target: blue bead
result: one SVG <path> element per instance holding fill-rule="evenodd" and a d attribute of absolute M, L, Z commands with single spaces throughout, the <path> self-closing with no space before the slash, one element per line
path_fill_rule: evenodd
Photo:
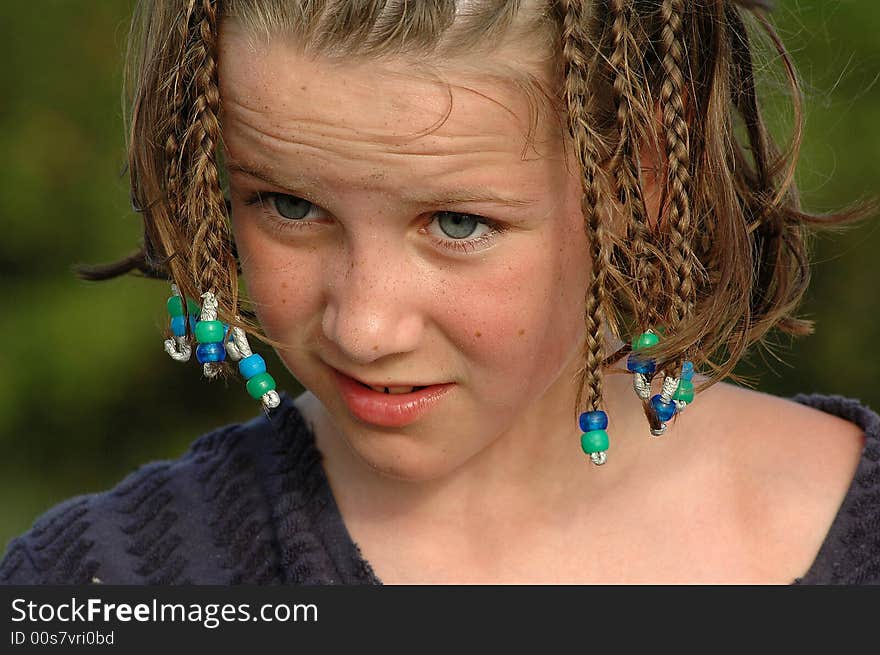
<path fill-rule="evenodd" d="M 676 413 L 676 405 L 672 402 L 667 403 L 663 401 L 660 394 L 655 394 L 651 399 L 651 403 L 655 410 L 660 421 L 667 421 Z"/>
<path fill-rule="evenodd" d="M 601 410 L 596 410 L 582 413 L 579 418 L 579 426 L 583 432 L 606 429 L 608 425 L 608 421 L 607 414 Z"/>
<path fill-rule="evenodd" d="M 253 354 L 239 361 L 239 371 L 244 378 L 248 380 L 257 375 L 266 372 L 266 364 L 263 358 L 258 354 Z"/>
<path fill-rule="evenodd" d="M 217 362 L 224 361 L 226 356 L 226 352 L 222 343 L 206 343 L 204 344 L 199 344 L 196 350 L 196 355 L 197 359 L 200 363 Z"/>
<path fill-rule="evenodd" d="M 646 375 L 653 374 L 656 369 L 656 365 L 653 359 L 646 358 L 635 353 L 631 353 L 627 359 L 627 368 L 630 372 L 646 374 Z"/>
<path fill-rule="evenodd" d="M 170 322 L 171 326 L 172 333 L 176 336 L 184 336 L 186 332 L 186 319 L 183 315 L 172 317 Z"/>
<path fill-rule="evenodd" d="M 681 380 L 690 381 L 692 380 L 694 373 L 694 369 L 693 364 L 689 359 L 682 364 Z"/>

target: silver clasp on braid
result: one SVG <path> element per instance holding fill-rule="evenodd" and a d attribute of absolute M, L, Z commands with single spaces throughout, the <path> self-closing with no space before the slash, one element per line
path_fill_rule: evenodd
<path fill-rule="evenodd" d="M 662 385 L 661 396 L 662 400 L 666 403 L 671 402 L 672 396 L 675 392 L 679 383 L 679 379 L 671 376 L 666 376 L 663 381 Z"/>
<path fill-rule="evenodd" d="M 650 385 L 645 375 L 641 373 L 634 373 L 633 378 L 633 386 L 636 393 L 641 399 L 646 401 L 650 399 L 651 392 Z"/>
<path fill-rule="evenodd" d="M 208 291 L 201 295 L 203 302 L 200 317 L 200 321 L 213 321 L 217 320 L 217 315 L 218 303 L 215 296 L 212 292 Z M 209 378 L 213 378 L 217 376 L 219 372 L 219 368 L 214 362 L 205 362 L 203 366 L 204 375 Z"/>

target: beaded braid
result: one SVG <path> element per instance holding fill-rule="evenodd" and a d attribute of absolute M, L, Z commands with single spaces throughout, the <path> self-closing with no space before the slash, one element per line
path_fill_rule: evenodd
<path fill-rule="evenodd" d="M 670 321 L 673 326 L 680 326 L 691 313 L 694 300 L 692 232 L 690 207 L 691 174 L 690 169 L 689 135 L 683 99 L 687 86 L 682 70 L 683 51 L 682 28 L 683 0 L 663 0 L 660 10 L 661 20 L 661 61 L 664 78 L 660 89 L 660 106 L 663 120 L 668 181 L 670 191 L 668 221 L 669 248 L 670 258 L 676 274 L 673 278 L 673 289 Z M 686 357 L 684 353 L 673 362 L 666 364 L 666 376 L 676 378 L 680 376 L 682 363 Z"/>
<path fill-rule="evenodd" d="M 636 99 L 636 90 L 643 79 L 635 62 L 639 60 L 638 49 L 632 29 L 635 9 L 632 0 L 611 0 L 609 6 L 613 46 L 608 59 L 613 77 L 612 91 L 618 136 L 618 145 L 611 165 L 619 202 L 627 210 L 627 240 L 631 243 L 634 260 L 629 264 L 633 274 L 637 300 L 633 308 L 638 333 L 643 333 L 659 321 L 655 305 L 649 301 L 651 281 L 655 274 L 650 259 L 652 255 L 647 242 L 647 210 L 641 190 L 639 167 L 638 136 L 636 124 L 645 125 L 648 120 Z M 650 392 L 646 384 L 644 390 L 637 385 L 637 393 L 642 402 L 643 410 L 651 428 L 658 431 L 662 426 L 649 400 Z M 654 373 L 650 370 L 644 373 L 644 382 L 649 384 Z M 637 378 L 633 381 L 638 385 L 643 379 Z"/>
<path fill-rule="evenodd" d="M 231 241 L 227 219 L 227 206 L 220 186 L 216 150 L 221 138 L 219 118 L 220 104 L 216 61 L 217 21 L 216 0 L 200 0 L 192 14 L 189 46 L 183 60 L 192 64 L 195 95 L 192 100 L 191 119 L 183 138 L 183 146 L 192 157 L 184 198 L 185 216 L 188 234 L 192 234 L 190 274 L 202 293 L 214 293 L 220 316 L 235 317 L 238 304 L 237 267 L 229 245 Z M 205 374 L 212 377 L 222 369 L 217 363 L 205 367 Z"/>
<path fill-rule="evenodd" d="M 201 308 L 191 295 L 182 298 L 176 284 L 172 284 L 172 296 L 167 303 L 173 337 L 165 341 L 166 352 L 179 362 L 188 360 L 192 349 L 186 338 L 188 327 L 198 343 L 195 353 L 207 377 L 229 372 L 226 357 L 238 363 L 238 371 L 247 381 L 247 391 L 254 398 L 260 400 L 267 411 L 281 404 L 274 378 L 268 373 L 264 359 L 251 351 L 238 310 L 238 266 L 227 223 L 230 208 L 221 190 L 217 162 L 217 152 L 221 137 L 219 120 L 220 104 L 216 62 L 217 12 L 215 0 L 191 0 L 177 19 L 177 36 L 181 44 L 180 53 L 164 90 L 170 93 L 168 128 L 165 143 L 165 191 L 169 212 L 189 238 L 187 271 L 173 270 L 172 277 L 182 277 L 192 284 L 192 292 L 202 299 Z M 220 321 L 221 301 L 231 324 Z"/>
<path fill-rule="evenodd" d="M 183 111 L 185 104 L 185 85 L 184 56 L 189 35 L 189 26 L 192 4 L 184 18 L 175 24 L 178 42 L 181 44 L 180 53 L 168 83 L 171 89 L 169 106 L 170 110 L 164 144 L 166 166 L 164 172 L 164 187 L 167 204 L 173 214 L 179 214 L 183 205 L 183 181 L 181 177 L 181 160 L 183 155 L 180 142 L 184 129 Z M 164 341 L 165 352 L 175 361 L 188 362 L 192 353 L 192 346 L 188 335 L 192 330 L 196 318 L 189 319 L 190 314 L 197 314 L 198 307 L 188 307 L 187 298 L 181 293 L 177 283 L 171 283 L 171 295 L 166 303 L 170 318 L 171 335 Z M 145 251 L 149 240 L 145 238 Z M 173 268 L 169 276 L 174 277 Z M 195 302 L 189 297 L 189 304 Z"/>
<path fill-rule="evenodd" d="M 585 390 L 587 395 L 586 404 L 590 414 L 598 414 L 603 392 L 602 373 L 604 338 L 602 317 L 607 302 L 605 287 L 606 272 L 609 265 L 609 253 L 606 244 L 605 228 L 601 219 L 601 199 L 597 144 L 599 139 L 588 118 L 594 100 L 589 78 L 590 42 L 587 23 L 588 19 L 587 3 L 582 0 L 561 0 L 560 4 L 562 28 L 562 52 L 564 67 L 563 89 L 569 118 L 569 131 L 574 140 L 576 153 L 583 176 L 582 209 L 592 262 L 586 296 L 584 312 L 586 335 L 576 406 L 579 412 L 583 405 Z M 605 462 L 604 448 L 590 453 L 592 461 L 597 465 Z"/>
<path fill-rule="evenodd" d="M 661 261 L 665 269 L 661 275 L 651 275 L 649 295 L 658 315 L 664 318 L 663 324 L 656 327 L 664 333 L 668 326 L 677 331 L 693 313 L 695 291 L 690 204 L 691 185 L 689 135 L 683 97 L 688 87 L 682 71 L 682 62 L 685 50 L 682 33 L 683 0 L 663 0 L 659 10 L 659 32 L 661 79 L 659 103 L 665 137 L 666 173 L 660 207 L 669 210 L 666 215 L 662 210 L 658 222 L 658 240 L 663 243 L 671 261 L 671 268 Z M 652 436 L 661 436 L 666 430 L 666 422 L 693 400 L 693 365 L 683 351 L 662 364 L 664 372 L 661 393 L 651 396 L 650 383 L 655 371 L 654 358 L 635 355 L 630 356 L 626 367 L 634 373 L 634 389 L 642 401 Z M 651 330 L 647 330 L 633 341 L 633 350 L 643 350 L 657 344 L 659 337 Z M 665 279 L 671 280 L 672 293 L 668 294 L 659 284 Z M 659 225 L 665 217 L 666 225 Z"/>

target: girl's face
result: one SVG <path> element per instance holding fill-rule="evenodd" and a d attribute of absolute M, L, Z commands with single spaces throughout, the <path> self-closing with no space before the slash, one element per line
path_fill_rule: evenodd
<path fill-rule="evenodd" d="M 234 234 L 249 293 L 266 334 L 286 345 L 278 353 L 291 373 L 322 402 L 336 431 L 366 463 L 390 477 L 424 481 L 494 457 L 542 457 L 550 434 L 562 434 L 573 449 L 564 456 L 582 458 L 573 410 L 583 330 L 583 301 L 590 263 L 580 210 L 580 177 L 573 160 L 567 173 L 561 144 L 543 122 L 535 134 L 539 154 L 525 145 L 530 114 L 527 97 L 513 86 L 444 68 L 451 91 L 404 65 L 312 63 L 279 40 L 260 52 L 249 49 L 245 34 L 229 21 L 222 30 L 220 64 L 223 136 L 228 157 Z M 365 381 L 455 383 L 439 404 L 413 423 L 394 429 L 364 422 L 350 412 L 334 379 L 333 368 Z M 444 124 L 432 131 L 450 108 L 451 112 Z"/>

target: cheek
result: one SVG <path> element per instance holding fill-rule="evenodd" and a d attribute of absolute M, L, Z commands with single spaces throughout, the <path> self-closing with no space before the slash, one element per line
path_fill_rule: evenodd
<path fill-rule="evenodd" d="M 529 241 L 528 245 L 505 254 L 504 262 L 481 270 L 477 281 L 453 286 L 454 309 L 447 321 L 447 326 L 458 326 L 460 346 L 471 363 L 481 364 L 486 381 L 504 379 L 515 385 L 522 385 L 524 380 L 538 381 L 559 372 L 560 367 L 570 356 L 573 347 L 579 346 L 583 331 L 583 309 L 588 269 L 586 240 L 579 224 L 572 230 Z"/>
<path fill-rule="evenodd" d="M 310 297 L 310 290 L 315 289 L 316 272 L 309 268 L 317 258 L 307 256 L 308 252 L 295 251 L 280 244 L 257 227 L 247 222 L 233 223 L 233 230 L 247 292 L 264 332 L 271 338 L 283 341 L 289 326 L 300 324 L 299 319 L 308 312 L 315 299 Z"/>

